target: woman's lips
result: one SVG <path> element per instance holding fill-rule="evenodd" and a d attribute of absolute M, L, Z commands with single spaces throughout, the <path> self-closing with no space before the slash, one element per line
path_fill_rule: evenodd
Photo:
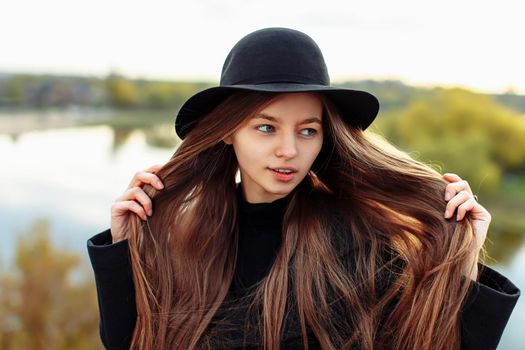
<path fill-rule="evenodd" d="M 295 171 L 293 171 L 287 174 L 285 173 L 281 173 L 276 170 L 270 168 L 269 170 L 270 170 L 277 180 L 282 181 L 289 181 L 293 179 L 295 175 Z M 284 169 L 286 169 L 285 167 Z"/>

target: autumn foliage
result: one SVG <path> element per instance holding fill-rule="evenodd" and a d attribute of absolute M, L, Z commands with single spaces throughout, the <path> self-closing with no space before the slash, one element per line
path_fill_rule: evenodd
<path fill-rule="evenodd" d="M 17 244 L 15 256 L 8 268 L 2 268 L 0 275 L 0 348 L 4 350 L 15 349 L 94 349 L 101 348 L 98 332 L 98 314 L 96 292 L 91 272 L 85 260 L 78 254 L 54 247 L 51 243 L 49 235 L 49 226 L 46 221 L 38 220 L 29 231 L 22 234 Z"/>

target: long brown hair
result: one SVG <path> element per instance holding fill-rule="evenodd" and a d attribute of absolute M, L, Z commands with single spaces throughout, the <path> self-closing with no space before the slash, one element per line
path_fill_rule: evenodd
<path fill-rule="evenodd" d="M 322 149 L 307 176 L 293 191 L 284 216 L 282 245 L 269 273 L 256 288 L 250 310 L 255 310 L 260 339 L 265 349 L 279 349 L 285 321 L 293 305 L 306 349 L 307 333 L 310 329 L 324 349 L 457 349 L 460 343 L 459 320 L 460 310 L 469 286 L 469 279 L 463 276 L 463 270 L 474 242 L 470 218 L 458 223 L 444 219 L 446 182 L 437 171 L 399 151 L 371 133 L 349 127 L 328 99 L 322 98 L 324 138 Z M 144 189 L 152 197 L 155 213 L 145 224 L 134 218 L 130 242 L 132 266 L 136 293 L 137 319 L 131 348 L 150 349 L 198 349 L 211 347 L 212 339 L 207 331 L 226 296 L 233 277 L 236 262 L 238 233 L 235 177 L 238 165 L 233 149 L 222 141 L 251 116 L 273 101 L 277 94 L 240 92 L 231 96 L 204 117 L 186 137 L 170 160 L 157 174 L 166 187 L 159 192 L 147 184 Z"/>

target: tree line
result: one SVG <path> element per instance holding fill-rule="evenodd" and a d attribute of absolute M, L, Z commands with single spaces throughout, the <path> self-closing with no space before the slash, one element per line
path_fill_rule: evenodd
<path fill-rule="evenodd" d="M 105 107 L 120 109 L 171 109 L 180 107 L 185 100 L 197 91 L 215 85 L 215 82 L 167 81 L 140 79 L 132 79 L 113 72 L 104 77 L 69 76 L 44 74 L 0 74 L 0 108 L 62 108 L 74 106 L 98 108 Z M 423 99 L 432 94 L 433 89 L 410 86 L 398 80 L 360 80 L 336 83 L 333 85 L 354 89 L 369 91 L 377 96 L 381 102 L 381 110 L 385 112 L 405 108 L 415 99 Z M 508 93 L 490 95 L 495 100 L 512 109 L 525 113 L 525 96 L 509 91 Z"/>
<path fill-rule="evenodd" d="M 120 109 L 158 109 L 175 108 L 179 106 L 193 93 L 213 84 L 206 82 L 184 82 L 156 81 L 141 79 L 130 79 L 122 75 L 112 73 L 103 78 L 90 77 L 20 74 L 0 75 L 0 108 L 38 108 L 53 108 L 84 107 L 96 108 L 105 107 Z"/>

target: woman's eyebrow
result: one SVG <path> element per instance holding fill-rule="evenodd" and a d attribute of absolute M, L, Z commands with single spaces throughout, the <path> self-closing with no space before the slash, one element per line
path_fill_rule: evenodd
<path fill-rule="evenodd" d="M 274 117 L 263 113 L 261 113 L 256 115 L 251 119 L 264 119 L 275 122 L 279 122 L 279 118 Z M 320 119 L 316 117 L 312 117 L 314 118 L 308 118 L 300 122 L 299 125 L 311 123 L 317 123 L 321 125 L 322 125 L 322 123 Z"/>

